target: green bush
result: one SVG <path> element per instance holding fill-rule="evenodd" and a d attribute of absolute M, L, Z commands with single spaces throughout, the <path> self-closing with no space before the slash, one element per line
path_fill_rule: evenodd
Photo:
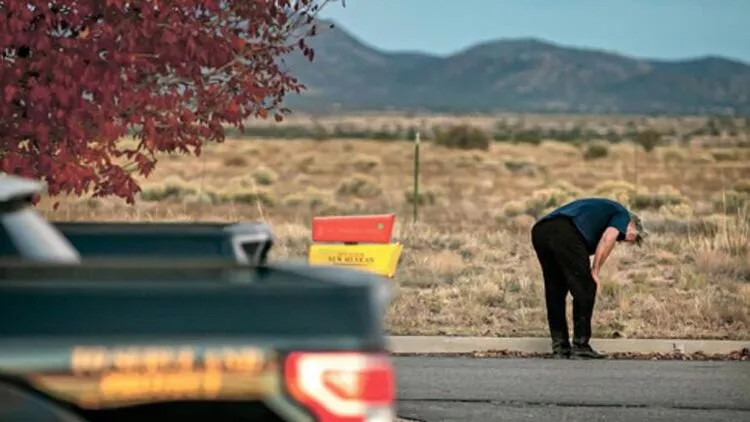
<path fill-rule="evenodd" d="M 322 141 L 329 139 L 330 135 L 325 127 L 318 123 L 314 123 L 310 136 L 314 140 Z"/>
<path fill-rule="evenodd" d="M 489 150 L 490 138 L 485 132 L 480 129 L 467 125 L 457 125 L 449 128 L 445 131 L 439 131 L 436 133 L 435 144 L 450 148 L 461 149 L 472 149 Z"/>
<path fill-rule="evenodd" d="M 252 175 L 256 183 L 267 186 L 275 183 L 278 178 L 278 174 L 272 170 L 263 166 L 258 168 L 254 171 Z"/>
<path fill-rule="evenodd" d="M 563 185 L 557 185 L 549 188 L 533 191 L 530 197 L 525 200 L 525 214 L 533 217 L 538 218 L 547 213 L 580 195 L 580 192 L 575 188 Z"/>
<path fill-rule="evenodd" d="M 635 190 L 635 186 L 625 181 L 619 180 L 611 180 L 602 182 L 595 186 L 594 191 L 595 194 L 601 196 L 618 201 L 623 203 L 628 202 Z"/>
<path fill-rule="evenodd" d="M 357 171 L 365 173 L 373 170 L 382 165 L 379 156 L 373 156 L 362 154 L 360 154 L 353 159 L 352 164 Z"/>
<path fill-rule="evenodd" d="M 503 206 L 502 211 L 502 216 L 506 217 L 511 218 L 521 215 L 523 215 L 526 209 L 526 204 L 522 201 L 509 201 Z"/>
<path fill-rule="evenodd" d="M 417 205 L 432 205 L 436 204 L 437 200 L 437 193 L 431 190 L 426 190 L 420 189 L 417 195 Z M 404 190 L 404 196 L 406 203 L 411 205 L 414 204 L 414 190 Z"/>
<path fill-rule="evenodd" d="M 353 196 L 363 198 L 372 198 L 380 196 L 382 193 L 382 189 L 376 179 L 363 175 L 355 175 L 347 179 L 342 180 L 337 189 L 338 194 L 346 196 Z"/>
<path fill-rule="evenodd" d="M 182 200 L 185 197 L 196 193 L 196 189 L 190 186 L 189 183 L 176 176 L 167 177 L 160 186 L 156 186 L 143 189 L 141 193 L 141 198 L 146 201 Z"/>
<path fill-rule="evenodd" d="M 539 170 L 539 167 L 534 163 L 529 160 L 509 160 L 504 163 L 506 169 L 513 173 L 526 175 L 531 176 L 535 176 Z"/>
<path fill-rule="evenodd" d="M 587 160 L 597 159 L 606 157 L 609 153 L 609 146 L 603 143 L 595 142 L 597 143 L 589 143 L 586 147 L 584 154 L 584 158 Z"/>
<path fill-rule="evenodd" d="M 241 191 L 239 192 L 235 192 L 230 195 L 229 200 L 239 204 L 244 204 L 253 205 L 259 202 L 261 204 L 265 206 L 274 206 L 275 202 L 273 198 L 269 192 L 261 191 Z"/>
<path fill-rule="evenodd" d="M 512 138 L 514 142 L 519 143 L 528 143 L 534 145 L 539 145 L 542 141 L 542 135 L 540 130 L 532 129 L 527 130 L 523 130 L 516 133 Z"/>
<path fill-rule="evenodd" d="M 330 193 L 313 187 L 309 187 L 304 191 L 291 193 L 282 199 L 282 204 L 287 207 L 297 208 L 302 207 L 314 210 L 318 210 L 328 208 L 333 204 L 333 201 Z"/>
<path fill-rule="evenodd" d="M 659 143 L 661 139 L 661 134 L 652 129 L 650 129 L 637 133 L 634 138 L 634 142 L 639 145 L 640 145 L 648 152 L 652 151 Z"/>

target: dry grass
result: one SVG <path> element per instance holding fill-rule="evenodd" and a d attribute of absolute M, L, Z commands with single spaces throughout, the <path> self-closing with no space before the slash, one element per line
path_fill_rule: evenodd
<path fill-rule="evenodd" d="M 313 215 L 395 212 L 397 216 L 396 239 L 406 245 L 395 281 L 397 295 L 387 315 L 388 330 L 395 334 L 499 335 L 547 335 L 541 274 L 529 241 L 529 228 L 536 217 L 577 196 L 594 195 L 618 199 L 639 208 L 653 235 L 643 249 L 619 245 L 603 270 L 603 286 L 599 293 L 594 318 L 595 336 L 750 338 L 750 187 L 750 167 L 746 150 L 670 145 L 647 152 L 625 143 L 610 146 L 606 157 L 586 160 L 583 146 L 545 141 L 539 145 L 495 143 L 485 152 L 453 150 L 423 142 L 418 222 L 412 222 L 412 144 L 404 142 L 300 139 L 296 140 L 232 141 L 206 147 L 201 157 L 163 157 L 153 175 L 143 183 L 144 190 L 138 203 L 131 207 L 118 200 L 62 198 L 57 211 L 46 198 L 40 206 L 47 217 L 59 220 L 264 220 L 273 226 L 278 240 L 271 255 L 278 259 L 304 259 L 310 243 L 309 223 Z"/>

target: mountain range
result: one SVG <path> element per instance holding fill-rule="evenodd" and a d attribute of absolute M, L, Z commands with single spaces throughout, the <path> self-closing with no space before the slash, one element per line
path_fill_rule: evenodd
<path fill-rule="evenodd" d="M 302 93 L 287 96 L 286 106 L 312 112 L 383 110 L 395 109 L 452 112 L 503 112 L 632 113 L 643 114 L 750 114 L 750 64 L 721 57 L 707 57 L 676 61 L 641 59 L 605 51 L 569 47 L 533 38 L 504 39 L 480 43 L 448 56 L 441 56 L 411 52 L 388 52 L 369 46 L 332 22 L 322 21 L 318 23 L 319 34 L 307 40 L 315 54 L 312 63 L 298 53 L 285 57 L 283 67 L 308 88 Z"/>

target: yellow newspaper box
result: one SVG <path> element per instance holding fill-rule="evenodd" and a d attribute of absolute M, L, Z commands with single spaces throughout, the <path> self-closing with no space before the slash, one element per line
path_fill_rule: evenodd
<path fill-rule="evenodd" d="M 393 277 L 396 271 L 402 248 L 401 244 L 396 243 L 392 244 L 315 244 L 311 245 L 309 253 L 309 264 L 331 265 L 349 267 L 354 267 L 374 272 L 389 277 Z"/>
<path fill-rule="evenodd" d="M 389 277 L 394 277 L 402 250 L 402 245 L 398 243 L 390 243 L 392 231 L 395 220 L 395 214 L 381 215 L 317 217 L 313 219 L 313 243 L 309 250 L 309 263 L 315 265 L 329 265 L 358 268 Z"/>

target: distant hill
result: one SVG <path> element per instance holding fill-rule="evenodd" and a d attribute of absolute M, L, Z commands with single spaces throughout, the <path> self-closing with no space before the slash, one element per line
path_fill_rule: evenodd
<path fill-rule="evenodd" d="M 365 44 L 337 26 L 329 29 L 328 23 L 319 25 L 321 33 L 311 39 L 310 44 L 315 50 L 314 62 L 309 62 L 298 53 L 285 59 L 285 66 L 309 88 L 303 94 L 288 96 L 288 106 L 311 111 L 351 110 L 414 109 L 461 112 L 482 111 L 577 112 L 594 113 L 665 113 L 669 114 L 750 113 L 750 65 L 741 62 L 712 57 L 681 61 L 644 60 L 601 51 L 566 47 L 535 39 L 498 40 L 479 44 L 447 57 L 415 53 L 394 53 L 381 51 Z"/>

